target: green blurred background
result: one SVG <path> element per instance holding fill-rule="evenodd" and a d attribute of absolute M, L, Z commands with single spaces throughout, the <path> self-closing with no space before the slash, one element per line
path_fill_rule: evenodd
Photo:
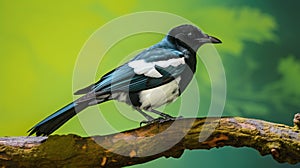
<path fill-rule="evenodd" d="M 0 53 L 1 59 L 0 63 L 1 91 L 0 101 L 1 123 L 0 136 L 15 136 L 26 135 L 26 131 L 36 123 L 62 106 L 72 100 L 72 83 L 73 69 L 79 52 L 83 45 L 93 32 L 106 23 L 117 17 L 134 12 L 151 10 L 169 12 L 184 17 L 204 29 L 207 33 L 212 34 L 222 39 L 223 44 L 216 47 L 221 56 L 226 73 L 228 89 L 224 115 L 248 117 L 261 119 L 291 125 L 293 116 L 299 110 L 300 92 L 300 50 L 298 46 L 300 25 L 299 20 L 299 1 L 284 1 L 277 0 L 269 1 L 239 1 L 227 0 L 201 1 L 197 0 L 183 1 L 121 1 L 116 2 L 92 1 L 73 2 L 61 1 L 14 1 L 0 0 Z M 263 168 L 268 167 L 299 167 L 300 165 L 279 164 L 273 160 L 271 156 L 261 156 L 254 149 L 225 147 L 220 149 L 192 151 L 186 151 L 180 159 L 162 158 L 142 165 L 132 166 L 134 167 L 249 167 Z M 145 34 L 144 36 L 134 36 L 117 45 L 127 51 L 112 50 L 104 60 L 105 65 L 99 69 L 95 81 L 103 74 L 114 67 L 130 53 L 139 47 L 146 47 L 159 41 L 162 36 Z M 108 103 L 100 105 L 103 111 L 110 111 L 105 114 L 119 131 L 137 127 L 138 123 L 129 120 L 119 114 L 117 109 L 113 108 L 113 103 Z M 85 136 L 86 135 L 76 117 L 54 133 L 61 134 L 73 133 Z M 204 102 L 199 111 L 200 116 L 204 115 L 209 106 L 209 93 L 203 87 Z M 168 107 L 170 112 L 178 106 L 178 102 Z M 197 81 L 205 83 L 206 78 L 197 77 Z M 201 66 L 197 69 L 201 73 Z M 86 86 L 94 81 L 90 81 Z"/>

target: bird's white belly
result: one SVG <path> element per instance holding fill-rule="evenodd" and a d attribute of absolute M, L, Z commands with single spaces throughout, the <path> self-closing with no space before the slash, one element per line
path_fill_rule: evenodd
<path fill-rule="evenodd" d="M 146 90 L 140 92 L 139 95 L 141 105 L 140 108 L 145 110 L 153 108 L 151 109 L 153 109 L 161 106 L 167 103 L 173 102 L 179 95 L 180 94 L 179 89 L 179 83 L 181 79 L 181 77 L 177 77 L 176 79 L 168 83 L 161 86 Z"/>

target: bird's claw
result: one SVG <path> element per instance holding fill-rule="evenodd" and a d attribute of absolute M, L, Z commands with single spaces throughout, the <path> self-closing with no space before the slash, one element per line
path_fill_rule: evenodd
<path fill-rule="evenodd" d="M 175 121 L 177 119 L 182 119 L 183 117 L 184 116 L 181 116 L 177 117 L 170 117 L 164 118 L 160 117 L 152 120 L 147 121 L 145 120 L 140 122 L 140 128 L 143 124 L 147 125 L 155 123 L 159 123 L 159 124 L 169 121 Z"/>
<path fill-rule="evenodd" d="M 145 120 L 140 122 L 140 126 L 144 125 L 143 124 L 147 125 L 152 124 L 158 122 L 160 123 L 160 120 L 164 120 L 165 119 L 160 117 L 152 120 Z"/>
<path fill-rule="evenodd" d="M 184 117 L 183 116 L 179 116 L 175 119 L 183 119 Z"/>

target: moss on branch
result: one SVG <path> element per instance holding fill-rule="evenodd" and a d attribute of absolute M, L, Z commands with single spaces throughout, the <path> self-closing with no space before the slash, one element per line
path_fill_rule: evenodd
<path fill-rule="evenodd" d="M 174 122 L 170 121 L 162 123 L 155 123 L 131 130 L 119 133 L 104 136 L 84 137 L 80 137 L 76 135 L 55 135 L 47 137 L 8 137 L 0 138 L 0 167 L 63 167 L 67 165 L 69 167 L 122 167 L 131 165 L 144 163 L 162 157 L 170 157 L 179 158 L 186 149 L 208 149 L 216 147 L 228 146 L 239 147 L 250 147 L 259 151 L 261 155 L 271 154 L 276 161 L 281 162 L 286 162 L 293 164 L 300 162 L 300 130 L 296 123 L 299 123 L 300 115 L 295 115 L 294 121 L 295 125 L 294 127 L 253 119 L 235 117 L 213 118 L 191 118 L 179 119 Z"/>

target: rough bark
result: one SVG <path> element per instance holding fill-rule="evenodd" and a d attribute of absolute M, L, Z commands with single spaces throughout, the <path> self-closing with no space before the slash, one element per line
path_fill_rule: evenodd
<path fill-rule="evenodd" d="M 300 135 L 299 124 L 300 114 L 296 114 L 294 120 L 294 127 L 253 119 L 236 117 L 214 118 L 193 118 L 179 119 L 174 122 L 170 121 L 161 123 L 155 123 L 131 130 L 119 133 L 104 136 L 84 137 L 80 137 L 76 135 L 55 135 L 47 137 L 6 137 L 0 138 L 0 166 L 3 167 L 120 167 L 143 163 L 162 157 L 170 157 L 179 158 L 183 153 L 185 149 L 208 149 L 216 147 L 228 146 L 239 147 L 250 147 L 259 151 L 261 155 L 271 154 L 276 161 L 281 162 L 286 162 L 293 164 L 300 162 Z M 208 136 L 206 140 L 205 136 Z"/>

